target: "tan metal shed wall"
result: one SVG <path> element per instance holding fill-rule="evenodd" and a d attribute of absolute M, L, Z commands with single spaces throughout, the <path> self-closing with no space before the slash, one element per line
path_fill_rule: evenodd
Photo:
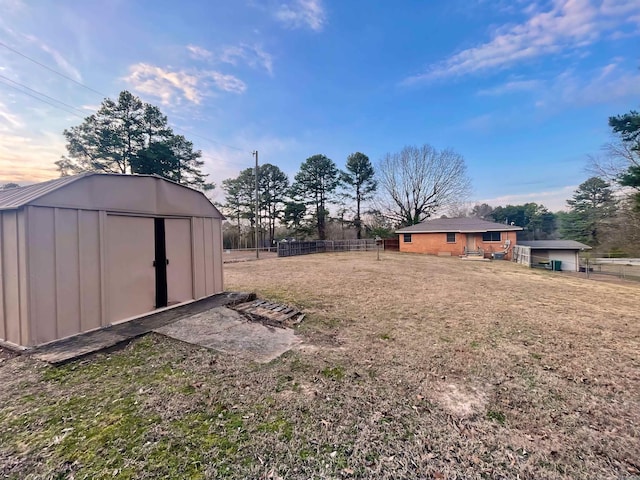
<path fill-rule="evenodd" d="M 32 315 L 32 334 L 28 345 L 36 345 L 97 328 L 107 324 L 102 315 L 103 287 L 101 252 L 102 248 L 100 212 L 94 211 L 37 207 L 28 207 L 29 238 L 28 242 L 30 303 Z"/>
<path fill-rule="evenodd" d="M 222 292 L 223 291 L 222 270 L 222 251 L 221 228 L 221 221 L 217 219 L 205 218 L 199 218 L 195 217 L 192 222 L 193 234 L 192 238 L 193 244 L 193 252 L 194 268 L 193 272 L 194 284 L 194 293 L 196 299 Z"/>
<path fill-rule="evenodd" d="M 213 293 L 219 293 L 224 290 L 223 277 L 223 258 L 222 256 L 223 246 L 222 220 L 214 220 L 212 225 L 213 229 L 213 261 L 214 283 Z"/>
<path fill-rule="evenodd" d="M 28 206 L 26 210 L 28 242 L 23 240 L 22 260 L 18 261 L 18 233 L 22 232 L 22 239 L 26 238 L 24 224 L 21 230 L 17 228 L 18 216 L 15 211 L 2 212 L 2 254 L 0 258 L 0 290 L 9 301 L 4 300 L 0 309 L 0 338 L 19 345 L 32 346 L 101 327 L 144 312 L 122 310 L 116 319 L 108 294 L 111 262 L 107 250 L 108 212 Z M 223 292 L 222 254 L 222 223 L 219 219 L 190 217 L 192 261 L 189 265 L 193 278 L 193 298 L 197 299 Z M 153 259 L 153 242 L 143 248 L 150 248 L 148 262 L 150 266 Z M 18 301 L 17 291 L 22 292 L 23 302 Z M 27 306 L 31 312 L 30 323 L 27 317 Z M 26 265 L 27 256 L 29 260 L 28 276 Z M 6 232 L 10 241 L 3 240 Z M 24 274 L 17 275 L 21 267 Z M 7 318 L 16 319 L 8 323 Z M 122 235 L 122 231 L 112 233 Z"/>
<path fill-rule="evenodd" d="M 23 210 L 0 212 L 0 340 L 16 345 L 26 345 L 29 338 L 29 313 L 27 279 L 27 258 L 25 249 L 26 229 L 25 214 Z"/>
<path fill-rule="evenodd" d="M 15 345 L 25 345 L 29 340 L 29 309 L 27 279 L 27 257 L 25 249 L 27 234 L 24 210 L 14 210 L 0 213 L 0 291 L 2 299 L 0 303 L 0 339 Z"/>

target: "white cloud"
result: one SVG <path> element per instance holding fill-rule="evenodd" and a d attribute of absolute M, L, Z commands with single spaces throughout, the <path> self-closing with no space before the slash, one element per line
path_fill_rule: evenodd
<path fill-rule="evenodd" d="M 315 31 L 321 31 L 326 23 L 326 14 L 321 0 L 295 0 L 288 3 L 282 3 L 275 12 L 275 18 L 283 23 L 290 28 L 301 28 L 308 27 Z"/>
<path fill-rule="evenodd" d="M 6 105 L 0 102 L 0 119 L 3 119 L 5 121 L 0 123 L 0 132 L 6 132 L 15 129 L 24 127 L 24 124 L 20 118 L 16 115 L 12 113 Z"/>
<path fill-rule="evenodd" d="M 253 68 L 263 68 L 271 75 L 273 72 L 273 57 L 258 44 L 252 44 L 241 43 L 238 45 L 231 45 L 225 46 L 214 52 L 206 49 L 203 47 L 190 44 L 186 47 L 192 59 L 214 63 L 226 63 L 236 66 L 240 64 L 245 64 Z"/>
<path fill-rule="evenodd" d="M 240 131 L 222 141 L 238 148 L 229 148 L 221 144 L 208 144 L 202 150 L 203 154 L 202 158 L 204 162 L 203 171 L 209 174 L 208 180 L 216 183 L 216 188 L 213 193 L 213 199 L 224 203 L 224 193 L 222 189 L 222 181 L 228 178 L 236 178 L 240 171 L 254 166 L 254 158 L 251 153 L 254 149 L 259 149 L 259 160 L 261 165 L 268 163 L 279 165 L 291 178 L 294 172 L 288 172 L 282 165 L 282 159 L 289 157 L 295 152 L 306 149 L 298 140 L 290 137 L 286 138 L 257 134 L 251 131 Z M 188 131 L 184 133 L 186 137 L 191 138 Z M 299 158 L 303 158 L 301 153 Z"/>
<path fill-rule="evenodd" d="M 497 96 L 517 92 L 530 91 L 538 89 L 541 85 L 542 82 L 538 80 L 513 80 L 491 88 L 478 91 L 478 95 L 491 96 Z"/>
<path fill-rule="evenodd" d="M 202 47 L 195 45 L 190 44 L 186 47 L 190 54 L 191 58 L 198 60 L 207 60 L 212 57 L 212 52 Z"/>
<path fill-rule="evenodd" d="M 223 48 L 219 56 L 220 61 L 234 65 L 236 65 L 240 62 L 244 63 L 253 68 L 262 67 L 270 74 L 272 74 L 273 64 L 273 60 L 271 55 L 265 51 L 258 45 L 241 44 L 237 46 L 228 46 Z"/>
<path fill-rule="evenodd" d="M 462 51 L 441 62 L 431 66 L 426 72 L 405 79 L 403 83 L 408 84 L 470 74 L 482 71 L 503 69 L 524 61 L 570 49 L 578 49 L 594 43 L 606 32 L 615 32 L 620 26 L 632 21 L 633 15 L 640 13 L 640 2 L 621 0 L 554 0 L 551 8 L 546 11 L 540 11 L 536 8 L 529 9 L 530 16 L 524 23 L 501 26 L 494 31 L 490 41 Z"/>
<path fill-rule="evenodd" d="M 89 112 L 94 113 L 98 110 L 100 109 L 100 105 L 85 104 L 87 105 L 82 105 L 81 104 L 80 109 L 85 110 Z"/>
<path fill-rule="evenodd" d="M 231 75 L 223 74 L 218 72 L 212 71 L 204 72 L 203 78 L 208 78 L 212 79 L 217 87 L 221 90 L 233 93 L 243 93 L 246 89 L 246 84 L 238 78 Z"/>
<path fill-rule="evenodd" d="M 470 118 L 466 120 L 460 124 L 460 128 L 464 130 L 478 131 L 485 132 L 489 131 L 495 123 L 495 119 L 493 115 L 489 114 L 481 114 Z"/>
<path fill-rule="evenodd" d="M 140 63 L 130 66 L 130 75 L 124 78 L 136 90 L 158 98 L 166 105 L 179 101 L 183 98 L 192 103 L 199 104 L 204 96 L 209 92 L 210 82 L 219 90 L 234 93 L 243 93 L 246 89 L 246 85 L 239 79 L 233 76 L 214 71 L 197 71 L 190 73 L 183 71 L 175 71 L 144 63 Z"/>
<path fill-rule="evenodd" d="M 54 164 L 65 151 L 64 144 L 60 135 L 50 133 L 38 134 L 31 132 L 27 135 L 12 133 L 0 133 L 0 179 L 0 183 L 14 182 L 20 184 L 44 181 L 60 176 Z"/>
<path fill-rule="evenodd" d="M 627 99 L 631 100 L 640 97 L 640 73 L 637 69 L 625 70 L 621 67 L 622 59 L 615 59 L 608 64 L 593 71 L 577 73 L 571 70 L 566 70 L 544 86 L 543 95 L 536 103 L 536 107 L 554 109 L 566 105 L 583 106 L 592 105 Z"/>
<path fill-rule="evenodd" d="M 82 77 L 78 69 L 73 66 L 60 52 L 33 35 L 23 35 L 26 39 L 35 44 L 42 50 L 51 56 L 51 57 L 59 68 L 68 75 L 78 82 L 82 81 Z"/>
<path fill-rule="evenodd" d="M 479 200 L 475 203 L 486 203 L 492 206 L 520 205 L 526 203 L 533 202 L 544 205 L 551 211 L 566 210 L 566 200 L 571 197 L 578 185 L 571 185 L 562 187 L 558 189 L 518 194 L 506 195 Z"/>

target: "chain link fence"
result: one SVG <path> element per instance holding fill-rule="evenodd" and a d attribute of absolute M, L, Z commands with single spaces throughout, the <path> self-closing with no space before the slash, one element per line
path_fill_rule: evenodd
<path fill-rule="evenodd" d="M 588 256 L 581 257 L 579 270 L 584 273 L 588 278 L 591 275 L 604 275 L 616 277 L 623 279 L 640 281 L 640 258 L 609 258 L 605 256 L 592 253 Z"/>

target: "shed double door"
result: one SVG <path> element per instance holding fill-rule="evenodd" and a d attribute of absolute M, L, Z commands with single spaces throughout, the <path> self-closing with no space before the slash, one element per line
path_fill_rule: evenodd
<path fill-rule="evenodd" d="M 136 217 L 115 215 L 107 215 L 106 230 L 106 255 L 108 278 L 108 292 L 109 320 L 113 323 L 169 305 L 183 302 L 193 298 L 193 284 L 191 238 L 191 223 L 190 219 Z"/>

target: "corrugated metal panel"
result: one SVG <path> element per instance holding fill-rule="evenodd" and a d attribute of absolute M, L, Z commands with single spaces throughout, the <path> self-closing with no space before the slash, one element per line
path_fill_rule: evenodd
<path fill-rule="evenodd" d="M 21 345 L 21 334 L 22 324 L 20 302 L 21 297 L 20 292 L 20 271 L 19 252 L 20 248 L 18 218 L 17 212 L 9 212 L 3 214 L 0 218 L 2 221 L 2 241 L 0 245 L 1 250 L 0 255 L 2 255 L 3 279 L 2 283 L 4 300 L 4 340 L 17 345 Z"/>
<path fill-rule="evenodd" d="M 533 241 L 519 241 L 518 244 L 528 246 L 537 249 L 571 249 L 577 250 L 584 249 L 591 249 L 591 247 L 585 244 L 572 240 L 537 240 Z"/>
<path fill-rule="evenodd" d="M 213 291 L 210 293 L 219 293 L 223 291 L 223 274 L 222 251 L 222 221 L 212 221 L 213 237 L 213 260 L 214 280 Z"/>
<path fill-rule="evenodd" d="M 49 193 L 73 182 L 91 173 L 64 177 L 27 186 L 0 191 L 0 210 L 9 210 L 19 208 L 39 198 L 44 195 Z"/>

